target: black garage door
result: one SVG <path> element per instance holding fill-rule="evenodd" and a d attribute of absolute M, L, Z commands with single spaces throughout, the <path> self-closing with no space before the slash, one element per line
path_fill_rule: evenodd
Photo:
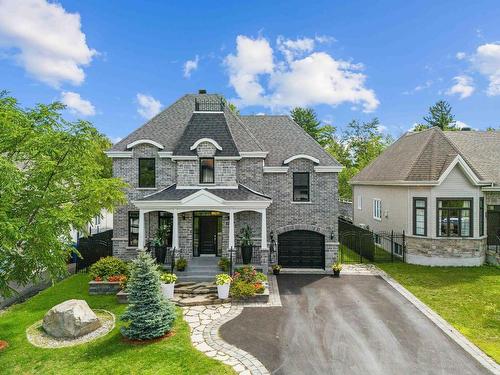
<path fill-rule="evenodd" d="M 324 268 L 324 245 L 325 243 L 324 236 L 318 233 L 310 231 L 297 230 L 295 231 L 289 231 L 278 236 L 278 262 L 282 267 L 297 268 Z"/>

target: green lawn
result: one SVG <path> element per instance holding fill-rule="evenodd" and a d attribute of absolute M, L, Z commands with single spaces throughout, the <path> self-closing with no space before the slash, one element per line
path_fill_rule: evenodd
<path fill-rule="evenodd" d="M 381 263 L 376 265 L 385 271 L 440 315 L 486 353 L 500 363 L 500 267 L 489 266 L 473 267 L 433 267 L 419 266 L 401 263 Z"/>
<path fill-rule="evenodd" d="M 355 263 L 360 263 L 360 255 L 348 247 L 344 245 L 340 244 L 339 249 L 341 253 L 341 261 L 346 264 Z M 375 246 L 374 256 L 376 261 L 372 262 L 364 257 L 363 259 L 363 263 L 373 263 L 386 262 L 390 261 L 391 254 L 385 250 L 381 247 Z M 401 258 L 395 255 L 394 256 L 394 262 L 402 262 Z"/>
<path fill-rule="evenodd" d="M 121 341 L 119 330 L 120 322 L 114 330 L 107 335 L 90 343 L 68 348 L 52 349 L 43 349 L 32 346 L 26 339 L 25 329 L 44 316 L 45 312 L 53 306 L 65 300 L 73 298 L 86 300 L 92 308 L 111 310 L 118 318 L 126 306 L 117 304 L 115 296 L 89 296 L 87 290 L 88 275 L 78 274 L 55 285 L 23 303 L 12 307 L 0 316 L 0 339 L 7 340 L 10 346 L 0 353 L 1 374 L 151 374 L 235 374 L 231 368 L 202 354 L 191 345 L 188 324 L 182 320 L 182 312 L 178 310 L 179 315 L 175 327 L 175 336 L 152 344 L 132 346 Z"/>

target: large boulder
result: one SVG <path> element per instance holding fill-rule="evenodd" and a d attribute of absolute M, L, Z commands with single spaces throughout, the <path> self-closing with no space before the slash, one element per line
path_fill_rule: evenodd
<path fill-rule="evenodd" d="M 75 338 L 89 333 L 102 326 L 97 316 L 90 308 L 85 300 L 70 299 L 55 306 L 48 311 L 44 317 L 43 322 L 43 328 L 51 336 L 59 338 Z"/>

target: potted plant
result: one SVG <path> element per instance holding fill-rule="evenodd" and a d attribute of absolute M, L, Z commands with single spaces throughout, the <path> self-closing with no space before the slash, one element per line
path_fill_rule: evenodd
<path fill-rule="evenodd" d="M 253 235 L 253 231 L 249 225 L 245 225 L 241 230 L 240 242 L 242 255 L 243 264 L 249 264 L 251 263 L 252 255 L 253 241 L 252 239 Z"/>
<path fill-rule="evenodd" d="M 187 261 L 186 259 L 181 257 L 176 262 L 176 267 L 177 271 L 181 271 L 179 272 L 185 271 L 185 270 L 187 266 Z"/>
<path fill-rule="evenodd" d="M 331 267 L 333 272 L 333 277 L 340 277 L 340 272 L 342 269 L 342 264 L 339 262 L 333 263 Z"/>
<path fill-rule="evenodd" d="M 168 273 L 163 273 L 160 277 L 161 282 L 162 280 L 161 287 L 163 296 L 168 299 L 172 299 L 174 296 L 174 291 L 175 283 L 178 277 L 174 274 Z"/>
<path fill-rule="evenodd" d="M 280 271 L 281 271 L 282 267 L 281 265 L 276 264 L 272 266 L 272 270 L 274 275 L 279 275 Z"/>
<path fill-rule="evenodd" d="M 216 275 L 215 280 L 216 286 L 217 284 L 218 298 L 221 299 L 227 299 L 229 296 L 229 292 L 230 286 L 232 279 L 230 275 L 223 273 L 225 274 L 220 274 Z"/>
<path fill-rule="evenodd" d="M 224 272 L 228 272 L 230 267 L 230 262 L 228 258 L 227 257 L 223 257 L 219 260 L 218 265 L 219 269 Z"/>

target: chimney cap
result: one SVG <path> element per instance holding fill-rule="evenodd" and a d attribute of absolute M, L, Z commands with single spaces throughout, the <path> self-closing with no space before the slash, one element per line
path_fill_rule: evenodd
<path fill-rule="evenodd" d="M 199 89 L 198 92 L 200 94 L 207 94 L 207 90 L 205 89 Z"/>

